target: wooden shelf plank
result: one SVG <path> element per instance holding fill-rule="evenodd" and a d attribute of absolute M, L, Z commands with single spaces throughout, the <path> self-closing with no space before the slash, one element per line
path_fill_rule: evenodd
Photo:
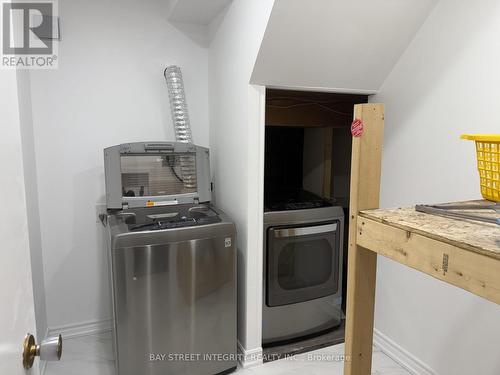
<path fill-rule="evenodd" d="M 491 257 L 500 260 L 500 226 L 471 220 L 461 220 L 433 215 L 428 214 L 415 211 L 414 207 L 405 207 L 407 208 L 367 210 L 359 213 L 361 217 L 370 219 L 408 231 L 412 233 L 416 233 L 470 251 Z M 498 215 L 494 211 L 484 210 L 477 210 L 469 213 L 480 214 L 485 216 L 494 217 Z M 472 201 L 462 203 L 477 204 L 482 201 Z"/>
<path fill-rule="evenodd" d="M 358 220 L 356 241 L 358 245 L 405 265 L 425 273 L 438 279 L 461 288 L 493 302 L 500 304 L 500 261 L 496 258 L 484 255 L 474 251 L 470 251 L 454 244 L 421 234 L 422 230 L 417 233 L 412 227 L 409 231 L 403 227 L 381 222 L 382 221 L 372 218 L 373 211 L 359 216 Z"/>

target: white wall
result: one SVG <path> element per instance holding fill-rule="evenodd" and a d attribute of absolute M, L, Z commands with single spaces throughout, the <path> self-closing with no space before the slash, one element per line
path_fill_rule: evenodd
<path fill-rule="evenodd" d="M 374 102 L 385 102 L 385 121 L 386 125 L 383 155 L 381 201 L 383 207 L 480 198 L 473 142 L 458 140 L 461 132 L 499 133 L 498 111 L 500 100 L 500 50 L 497 46 L 500 39 L 500 3 L 496 0 L 471 1 L 441 0 L 383 85 L 379 94 L 370 99 Z M 497 351 L 500 346 L 500 307 L 470 294 L 379 257 L 377 284 L 376 328 L 397 343 L 442 375 L 500 374 L 500 358 Z"/>
<path fill-rule="evenodd" d="M 206 48 L 201 47 L 166 21 L 165 6 L 162 0 L 133 1 L 64 0 L 60 2 L 62 40 L 59 47 L 59 69 L 52 71 L 33 71 L 31 76 L 34 134 L 47 305 L 48 323 L 51 328 L 111 318 L 106 258 L 97 215 L 104 201 L 103 147 L 125 142 L 174 139 L 163 69 L 170 64 L 180 65 L 183 70 L 195 144 L 209 146 L 208 115 L 208 54 Z"/>
<path fill-rule="evenodd" d="M 262 89 L 250 85 L 251 74 L 273 3 L 272 0 L 249 1 L 245 0 L 234 0 L 230 5 L 212 24 L 214 35 L 209 51 L 210 105 L 210 145 L 212 152 L 212 171 L 214 176 L 217 205 L 231 216 L 237 225 L 238 249 L 238 339 L 243 348 L 249 350 L 259 350 L 261 345 L 262 256 L 263 172 L 263 140 L 264 120 L 263 116 L 264 96 Z"/>

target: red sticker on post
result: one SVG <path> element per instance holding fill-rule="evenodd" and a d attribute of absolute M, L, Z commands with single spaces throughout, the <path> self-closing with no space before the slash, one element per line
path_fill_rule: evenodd
<path fill-rule="evenodd" d="M 354 137 L 359 137 L 362 135 L 363 131 L 363 124 L 362 120 L 358 119 L 355 119 L 352 123 L 351 128 L 351 132 Z"/>

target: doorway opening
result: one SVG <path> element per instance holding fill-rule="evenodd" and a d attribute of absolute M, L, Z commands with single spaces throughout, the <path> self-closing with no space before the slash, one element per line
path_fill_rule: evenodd
<path fill-rule="evenodd" d="M 348 227 L 352 139 L 350 126 L 353 121 L 353 105 L 368 102 L 368 95 L 266 89 L 265 134 L 264 202 L 263 343 L 267 357 L 277 359 L 285 355 L 311 350 L 344 341 L 343 322 L 345 311 L 347 271 Z M 288 325 L 286 319 L 296 323 Z M 304 316 L 310 317 L 306 323 Z"/>

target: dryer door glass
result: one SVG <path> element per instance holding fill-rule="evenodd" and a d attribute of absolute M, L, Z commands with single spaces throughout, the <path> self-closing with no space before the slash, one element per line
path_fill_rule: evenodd
<path fill-rule="evenodd" d="M 266 302 L 268 306 L 278 306 L 301 302 L 323 297 L 334 294 L 338 291 L 338 285 L 340 246 L 340 237 L 338 221 L 306 226 L 291 226 L 271 227 L 267 233 Z"/>
<path fill-rule="evenodd" d="M 305 239 L 287 243 L 279 253 L 278 260 L 278 271 L 277 280 L 281 288 L 285 290 L 292 290 L 312 287 L 323 284 L 330 279 L 332 271 L 332 258 L 333 254 L 330 242 L 325 238 L 317 239 Z"/>

